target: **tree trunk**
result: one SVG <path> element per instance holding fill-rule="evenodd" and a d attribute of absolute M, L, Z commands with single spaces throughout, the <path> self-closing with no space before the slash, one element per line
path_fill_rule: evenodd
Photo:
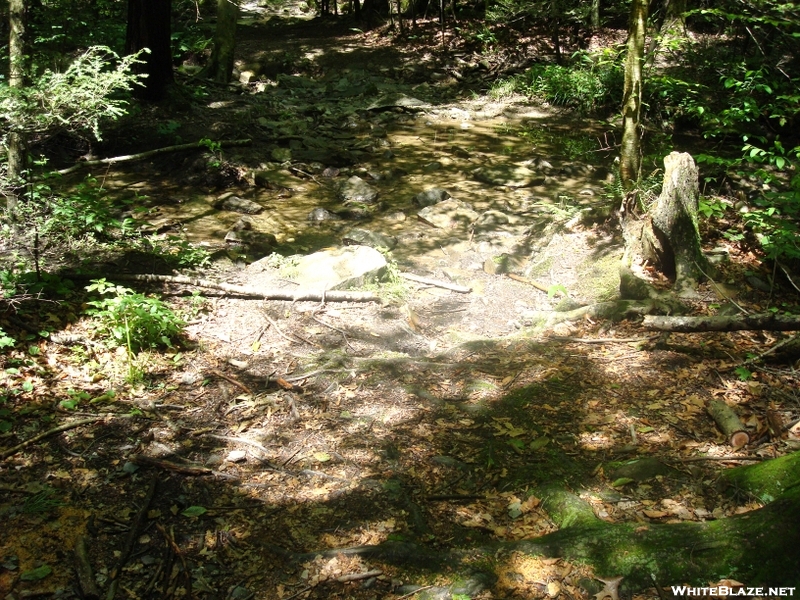
<path fill-rule="evenodd" d="M 600 25 L 600 0 L 592 0 L 591 6 L 590 17 L 590 24 L 591 28 L 595 30 L 599 29 Z"/>
<path fill-rule="evenodd" d="M 640 177 L 641 153 L 641 133 L 640 122 L 643 84 L 642 73 L 648 6 L 647 0 L 633 0 L 632 5 L 626 60 L 624 69 L 625 75 L 623 102 L 623 134 L 621 148 L 620 177 L 625 189 L 632 189 Z"/>
<path fill-rule="evenodd" d="M 9 87 L 20 89 L 25 86 L 25 45 L 24 41 L 25 27 L 25 7 L 24 0 L 9 0 Z M 9 185 L 6 208 L 8 214 L 13 216 L 18 202 L 18 192 L 22 185 L 26 163 L 25 141 L 22 134 L 14 125 L 18 124 L 12 123 L 6 139 L 7 151 L 7 180 Z"/>
<path fill-rule="evenodd" d="M 664 5 L 664 19 L 659 30 L 661 38 L 668 37 L 686 37 L 686 29 L 685 14 L 687 10 L 687 0 L 665 0 Z"/>
<path fill-rule="evenodd" d="M 144 57 L 145 65 L 139 65 L 141 72 L 147 75 L 143 88 L 136 88 L 142 99 L 153 101 L 163 98 L 169 85 L 174 81 L 173 76 L 171 50 L 171 0 L 128 0 L 128 13 L 125 52 L 131 55 L 147 47 L 150 52 Z"/>
<path fill-rule="evenodd" d="M 236 40 L 236 27 L 240 9 L 234 0 L 218 0 L 217 9 L 217 21 L 214 40 L 214 47 L 208 64 L 204 70 L 203 75 L 220 83 L 229 83 L 233 69 Z"/>

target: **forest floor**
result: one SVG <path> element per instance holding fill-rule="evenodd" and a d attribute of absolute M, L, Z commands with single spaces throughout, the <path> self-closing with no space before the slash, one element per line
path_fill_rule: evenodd
<path fill-rule="evenodd" d="M 759 508 L 760 499 L 723 496 L 713 484 L 721 469 L 779 456 L 798 447 L 798 431 L 770 437 L 768 415 L 786 424 L 800 416 L 795 353 L 759 356 L 788 336 L 767 332 L 652 335 L 633 319 L 615 323 L 587 319 L 542 331 L 526 326 L 527 313 L 554 309 L 563 299 L 484 267 L 505 245 L 466 230 L 438 231 L 413 219 L 411 196 L 438 183 L 479 209 L 520 217 L 514 241 L 529 240 L 542 213 L 564 227 L 549 239 L 545 283 L 581 304 L 596 299 L 585 284 L 584 265 L 620 251 L 614 221 L 580 220 L 580 189 L 602 198 L 601 156 L 576 176 L 574 167 L 588 156 L 551 151 L 553 175 L 538 191 L 466 181 L 471 168 L 512 156 L 536 156 L 582 124 L 594 140 L 607 124 L 568 118 L 550 108 L 485 96 L 489 81 L 526 65 L 547 47 L 538 39 L 501 40 L 494 52 L 423 22 L 413 39 L 398 42 L 383 29 L 361 32 L 333 19 L 277 24 L 262 15 L 241 30 L 240 67 L 260 62 L 268 86 L 253 82 L 245 92 L 206 85 L 206 96 L 182 113 L 156 106 L 110 133 L 100 151 L 109 156 L 197 138 L 252 138 L 252 147 L 208 156 L 198 171 L 195 156 L 170 156 L 93 173 L 115 191 L 150 197 L 154 228 L 168 215 L 175 230 L 218 250 L 215 262 L 192 275 L 265 288 L 288 287 L 278 256 L 257 273 L 220 240 L 236 216 L 212 214 L 188 221 L 176 196 L 204 205 L 228 188 L 267 205 L 279 254 L 306 254 L 339 242 L 346 224 L 308 225 L 304 215 L 315 206 L 334 207 L 334 192 L 312 163 L 368 178 L 390 152 L 407 174 L 389 183 L 374 177 L 387 206 L 364 223 L 397 237 L 396 268 L 471 288 L 469 294 L 412 282 L 379 285 L 382 303 L 260 301 L 212 291 L 193 297 L 189 286 L 156 287 L 189 322 L 181 348 L 141 353 L 131 364 L 124 350 L 104 347 L 77 305 L 26 298 L 5 314 L 3 329 L 31 333 L 30 341 L 4 353 L 2 419 L 13 426 L 0 437 L 1 597 L 76 597 L 76 550 L 83 542 L 102 597 L 113 586 L 118 598 L 354 598 L 591 598 L 614 576 L 560 559 L 540 559 L 519 554 L 483 556 L 473 563 L 496 577 L 478 580 L 423 564 L 396 564 L 358 552 L 329 552 L 395 541 L 414 541 L 434 550 L 479 548 L 493 541 L 535 538 L 555 530 L 536 493 L 539 487 L 556 481 L 580 496 L 602 521 L 650 523 L 715 520 Z M 752 313 L 795 301 L 789 286 L 763 290 L 750 284 L 770 277 L 752 252 L 728 244 L 729 262 L 720 267 L 720 284 L 705 283 L 690 304 L 696 314 L 712 314 L 728 301 Z M 546 120 L 550 133 L 535 148 L 483 133 L 483 140 L 441 142 L 419 132 L 468 129 L 495 132 L 504 120 L 518 126 L 527 115 Z M 364 109 L 375 90 L 359 91 L 366 74 L 391 90 L 422 97 L 426 107 L 411 114 L 396 105 L 388 118 Z M 732 450 L 705 410 L 710 399 L 721 399 L 736 409 L 753 442 Z M 287 147 L 293 152 L 294 183 L 257 189 L 248 176 Z M 108 272 L 172 272 L 166 262 L 135 254 L 94 259 Z M 70 345 L 33 335 L 47 328 L 82 340 Z M 287 77 L 300 77 L 303 88 L 281 96 Z M 342 146 L 309 146 L 322 133 Z M 627 594 L 626 598 L 658 598 L 663 589 Z M 724 243 L 707 227 L 708 249 Z M 526 210 L 543 197 L 549 210 Z M 76 245 L 63 258 L 86 251 Z"/>

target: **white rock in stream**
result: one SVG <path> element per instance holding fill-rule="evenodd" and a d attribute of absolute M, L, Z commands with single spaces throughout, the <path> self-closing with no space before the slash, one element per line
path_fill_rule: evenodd
<path fill-rule="evenodd" d="M 436 204 L 425 208 L 417 213 L 418 217 L 425 222 L 435 227 L 445 229 L 466 228 L 478 219 L 479 215 L 469 204 L 451 198 Z"/>

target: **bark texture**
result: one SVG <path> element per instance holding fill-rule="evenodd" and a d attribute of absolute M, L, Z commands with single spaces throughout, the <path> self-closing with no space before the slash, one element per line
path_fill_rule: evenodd
<path fill-rule="evenodd" d="M 24 0 L 9 0 L 8 6 L 9 12 L 9 87 L 21 89 L 25 84 L 25 45 L 24 41 L 25 29 L 25 7 Z M 7 193 L 7 201 L 6 205 L 9 215 L 14 213 L 18 200 L 18 190 L 21 184 L 25 167 L 25 143 L 21 132 L 14 128 L 14 122 L 6 137 L 7 157 L 7 180 L 10 185 L 10 189 Z"/>
<path fill-rule="evenodd" d="M 698 224 L 698 207 L 699 193 L 698 170 L 692 157 L 687 153 L 672 152 L 664 159 L 665 171 L 662 191 L 656 203 L 647 211 L 651 218 L 656 234 L 664 246 L 663 250 L 662 263 L 672 258 L 674 262 L 676 288 L 680 291 L 695 288 L 704 271 L 709 267 L 701 249 L 701 242 Z"/>
<path fill-rule="evenodd" d="M 784 315 L 769 313 L 762 314 L 727 316 L 690 317 L 686 316 L 645 316 L 643 325 L 646 329 L 651 330 L 682 332 L 729 331 L 750 330 L 793 331 L 800 331 L 800 317 L 793 315 Z"/>
<path fill-rule="evenodd" d="M 230 81 L 234 63 L 234 55 L 236 43 L 236 26 L 239 13 L 238 4 L 233 0 L 218 0 L 217 9 L 217 22 L 214 40 L 214 47 L 208 64 L 204 71 L 205 76 L 219 83 L 226 83 Z"/>
<path fill-rule="evenodd" d="M 621 145 L 620 174 L 623 186 L 627 189 L 632 188 L 639 179 L 641 160 L 640 144 L 641 136 L 640 122 L 643 84 L 642 72 L 648 12 L 648 0 L 632 0 L 631 15 L 625 66 L 625 78 L 623 98 L 623 136 Z"/>

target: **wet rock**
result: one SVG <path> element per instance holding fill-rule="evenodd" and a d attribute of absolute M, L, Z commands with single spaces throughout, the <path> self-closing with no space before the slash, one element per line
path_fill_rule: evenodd
<path fill-rule="evenodd" d="M 326 209 L 321 207 L 317 207 L 312 210 L 309 214 L 307 218 L 308 221 L 316 222 L 320 222 L 334 220 L 341 220 L 340 216 Z"/>
<path fill-rule="evenodd" d="M 338 191 L 339 196 L 345 203 L 349 203 L 353 202 L 365 204 L 372 204 L 377 200 L 379 193 L 377 189 L 367 183 L 358 176 L 352 176 L 345 182 L 341 186 Z"/>
<path fill-rule="evenodd" d="M 418 213 L 418 217 L 425 222 L 435 227 L 445 229 L 466 228 L 476 221 L 479 216 L 477 212 L 472 209 L 471 205 L 451 198 L 435 205 L 424 208 Z"/>
<path fill-rule="evenodd" d="M 383 255 L 376 250 L 367 246 L 347 246 L 347 247 L 324 250 L 301 258 L 294 269 L 292 280 L 299 285 L 300 289 L 315 290 L 341 290 L 363 285 L 379 279 L 385 271 L 387 263 Z"/>
<path fill-rule="evenodd" d="M 442 167 L 442 163 L 438 161 L 433 161 L 423 166 L 423 170 L 426 172 L 433 172 L 441 169 Z"/>
<path fill-rule="evenodd" d="M 253 173 L 253 179 L 256 186 L 259 187 L 272 189 L 283 188 L 290 188 L 297 183 L 297 179 L 287 170 L 271 169 L 273 170 L 261 170 Z"/>
<path fill-rule="evenodd" d="M 382 111 L 397 108 L 410 111 L 419 111 L 427 109 L 431 107 L 431 105 L 415 98 L 399 93 L 394 94 L 387 94 L 376 100 L 366 108 L 370 111 Z"/>
<path fill-rule="evenodd" d="M 489 210 L 479 215 L 475 223 L 476 228 L 488 229 L 496 226 L 505 225 L 510 223 L 510 217 L 501 211 L 493 210 Z"/>
<path fill-rule="evenodd" d="M 414 203 L 422 207 L 426 207 L 431 206 L 448 199 L 451 198 L 451 194 L 446 190 L 442 188 L 437 188 L 433 187 L 419 193 L 414 198 Z"/>
<path fill-rule="evenodd" d="M 396 211 L 385 216 L 386 221 L 393 223 L 402 223 L 406 221 L 407 217 L 405 213 L 401 211 Z"/>
<path fill-rule="evenodd" d="M 476 169 L 472 174 L 476 180 L 493 186 L 501 186 L 515 188 L 521 188 L 541 185 L 545 183 L 545 177 L 533 171 L 529 167 L 512 164 L 505 165 L 487 166 Z"/>
<path fill-rule="evenodd" d="M 233 231 L 240 231 L 251 230 L 253 227 L 253 221 L 252 217 L 248 216 L 241 216 L 233 226 Z"/>
<path fill-rule="evenodd" d="M 458 146 L 453 145 L 450 149 L 450 153 L 459 158 L 467 159 L 471 157 L 471 153 L 464 149 Z"/>
<path fill-rule="evenodd" d="M 217 199 L 212 206 L 219 210 L 225 210 L 233 212 L 237 212 L 250 215 L 257 214 L 265 210 L 262 206 L 255 202 L 230 194 L 225 194 Z"/>
<path fill-rule="evenodd" d="M 342 243 L 346 245 L 362 245 L 374 248 L 386 248 L 390 250 L 394 248 L 397 244 L 396 237 L 384 235 L 378 232 L 374 232 L 366 229 L 354 228 L 345 233 L 342 239 Z"/>

